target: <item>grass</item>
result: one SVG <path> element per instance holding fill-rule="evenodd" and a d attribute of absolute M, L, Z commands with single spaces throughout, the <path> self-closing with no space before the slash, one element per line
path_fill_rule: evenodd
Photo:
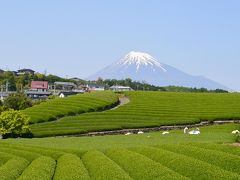
<path fill-rule="evenodd" d="M 182 130 L 171 130 L 169 135 L 163 135 L 159 132 L 147 133 L 139 135 L 132 135 L 128 136 L 122 135 L 90 137 L 44 138 L 24 139 L 9 139 L 0 141 L 0 156 L 5 157 L 0 168 L 0 179 L 8 179 L 28 179 L 68 179 L 72 180 L 85 179 L 183 179 L 240 179 L 240 173 L 239 168 L 240 148 L 231 145 L 235 140 L 235 135 L 231 134 L 232 130 L 240 128 L 239 124 L 229 124 L 225 125 L 217 125 L 200 128 L 201 134 L 196 136 L 184 134 Z"/>
<path fill-rule="evenodd" d="M 231 93 L 227 94 L 201 93 L 180 93 L 158 92 L 127 92 L 126 94 L 130 99 L 130 103 L 111 111 L 86 113 L 76 116 L 67 116 L 62 118 L 57 121 L 35 124 L 31 126 L 32 131 L 35 137 L 42 137 L 58 135 L 79 134 L 96 131 L 133 128 L 156 127 L 164 125 L 170 125 L 193 124 L 206 120 L 210 121 L 217 120 L 229 120 L 240 119 L 240 94 Z"/>

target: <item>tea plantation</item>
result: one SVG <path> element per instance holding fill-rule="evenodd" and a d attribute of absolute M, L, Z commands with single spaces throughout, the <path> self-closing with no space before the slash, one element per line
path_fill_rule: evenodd
<path fill-rule="evenodd" d="M 230 133 L 233 130 L 239 128 L 239 125 L 234 124 L 213 126 L 201 128 L 201 135 L 191 136 L 180 131 L 172 131 L 167 135 L 163 135 L 159 132 L 127 136 L 123 135 L 110 136 L 86 137 L 48 138 L 20 139 L 9 139 L 0 141 L 0 179 L 13 180 L 11 179 L 28 180 L 35 179 L 42 180 L 61 179 L 59 180 L 98 179 L 108 180 L 117 179 L 137 179 L 135 180 L 161 179 L 240 179 L 240 148 L 232 145 L 236 137 Z"/>
<path fill-rule="evenodd" d="M 56 121 L 35 124 L 31 126 L 31 128 L 35 137 L 42 137 L 58 135 L 74 134 L 78 134 L 96 131 L 120 129 L 150 127 L 156 127 L 164 125 L 170 125 L 193 124 L 198 123 L 205 120 L 209 121 L 218 120 L 223 120 L 240 119 L 240 94 L 228 93 L 230 94 L 204 93 L 180 93 L 158 92 L 127 92 L 126 94 L 131 102 L 114 110 L 102 112 L 97 112 L 87 113 L 76 116 L 66 116 Z M 43 113 L 49 111 L 43 111 L 37 107 L 33 107 L 39 112 L 39 111 Z M 26 111 L 32 111 L 30 109 Z"/>
<path fill-rule="evenodd" d="M 234 129 L 240 130 L 240 124 L 226 124 L 209 126 L 200 128 L 201 134 L 197 135 L 184 134 L 182 130 L 173 130 L 168 134 L 164 135 L 160 132 L 127 135 L 115 135 L 88 137 L 52 137 L 25 139 L 8 139 L 0 140 L 0 180 L 53 180 L 88 180 L 92 179 L 103 180 L 133 179 L 138 180 L 167 179 L 224 179 L 240 179 L 240 146 L 236 142 L 237 136 L 231 133 Z M 119 103 L 117 95 L 111 92 L 98 92 L 51 100 L 23 111 L 31 117 L 31 129 L 36 137 L 75 134 L 94 131 L 157 126 L 175 124 L 190 124 L 199 122 L 203 120 L 236 119 L 240 118 L 240 96 L 236 94 L 169 93 L 155 92 L 130 92 L 126 93 L 131 102 L 115 109 L 107 110 Z"/>
<path fill-rule="evenodd" d="M 36 123 L 56 120 L 61 117 L 67 116 L 71 116 L 87 112 L 96 111 L 100 111 L 105 109 L 110 108 L 118 103 L 118 98 L 114 93 L 110 92 L 93 92 L 91 93 L 87 93 L 79 95 L 71 96 L 70 96 L 66 98 L 57 98 L 40 104 L 27 109 L 23 111 L 24 113 L 30 117 L 30 123 Z"/>

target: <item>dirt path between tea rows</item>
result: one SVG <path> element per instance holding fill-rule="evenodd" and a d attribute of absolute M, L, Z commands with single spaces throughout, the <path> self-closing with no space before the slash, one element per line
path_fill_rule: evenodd
<path fill-rule="evenodd" d="M 114 110 L 120 107 L 121 106 L 122 106 L 129 103 L 130 101 L 128 97 L 124 96 L 125 97 L 120 97 L 119 100 L 119 104 L 116 106 L 110 109 L 110 110 Z"/>

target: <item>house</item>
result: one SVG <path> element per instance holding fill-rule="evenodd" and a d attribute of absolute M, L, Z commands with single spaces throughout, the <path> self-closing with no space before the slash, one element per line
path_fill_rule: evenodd
<path fill-rule="evenodd" d="M 28 74 L 34 75 L 35 71 L 30 69 L 21 69 L 17 71 L 17 75 L 21 75 Z"/>
<path fill-rule="evenodd" d="M 133 89 L 131 87 L 127 86 L 111 86 L 109 89 L 113 91 L 118 91 L 116 92 L 123 91 L 132 91 Z"/>
<path fill-rule="evenodd" d="M 86 86 L 88 91 L 104 91 L 105 89 L 106 88 L 102 85 L 93 84 L 89 84 Z"/>
<path fill-rule="evenodd" d="M 71 90 L 76 89 L 77 85 L 72 82 L 55 82 L 54 85 L 54 90 L 62 90 L 67 91 Z"/>
<path fill-rule="evenodd" d="M 51 95 L 53 94 L 50 92 L 48 92 L 48 82 L 46 81 L 32 81 L 31 84 L 31 89 L 25 92 L 27 96 L 31 97 L 32 98 L 46 98 Z"/>
<path fill-rule="evenodd" d="M 63 98 L 69 96 L 79 94 L 76 92 L 70 91 L 72 92 L 67 91 L 65 92 L 61 92 L 57 95 L 61 98 Z"/>
<path fill-rule="evenodd" d="M 26 91 L 25 93 L 27 96 L 36 99 L 34 98 L 39 99 L 45 99 L 49 96 L 53 94 L 52 93 L 47 91 L 43 91 L 29 90 L 30 91 Z"/>
<path fill-rule="evenodd" d="M 34 90 L 40 92 L 46 92 L 48 89 L 48 82 L 46 81 L 32 81 L 31 84 L 31 90 Z"/>

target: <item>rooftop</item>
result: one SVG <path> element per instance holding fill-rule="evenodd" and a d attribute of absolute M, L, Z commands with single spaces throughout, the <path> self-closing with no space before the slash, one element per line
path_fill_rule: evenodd
<path fill-rule="evenodd" d="M 48 82 L 46 81 L 32 81 L 31 84 L 31 89 L 48 89 Z"/>
<path fill-rule="evenodd" d="M 55 85 L 59 85 L 70 86 L 77 86 L 72 82 L 54 82 Z"/>

